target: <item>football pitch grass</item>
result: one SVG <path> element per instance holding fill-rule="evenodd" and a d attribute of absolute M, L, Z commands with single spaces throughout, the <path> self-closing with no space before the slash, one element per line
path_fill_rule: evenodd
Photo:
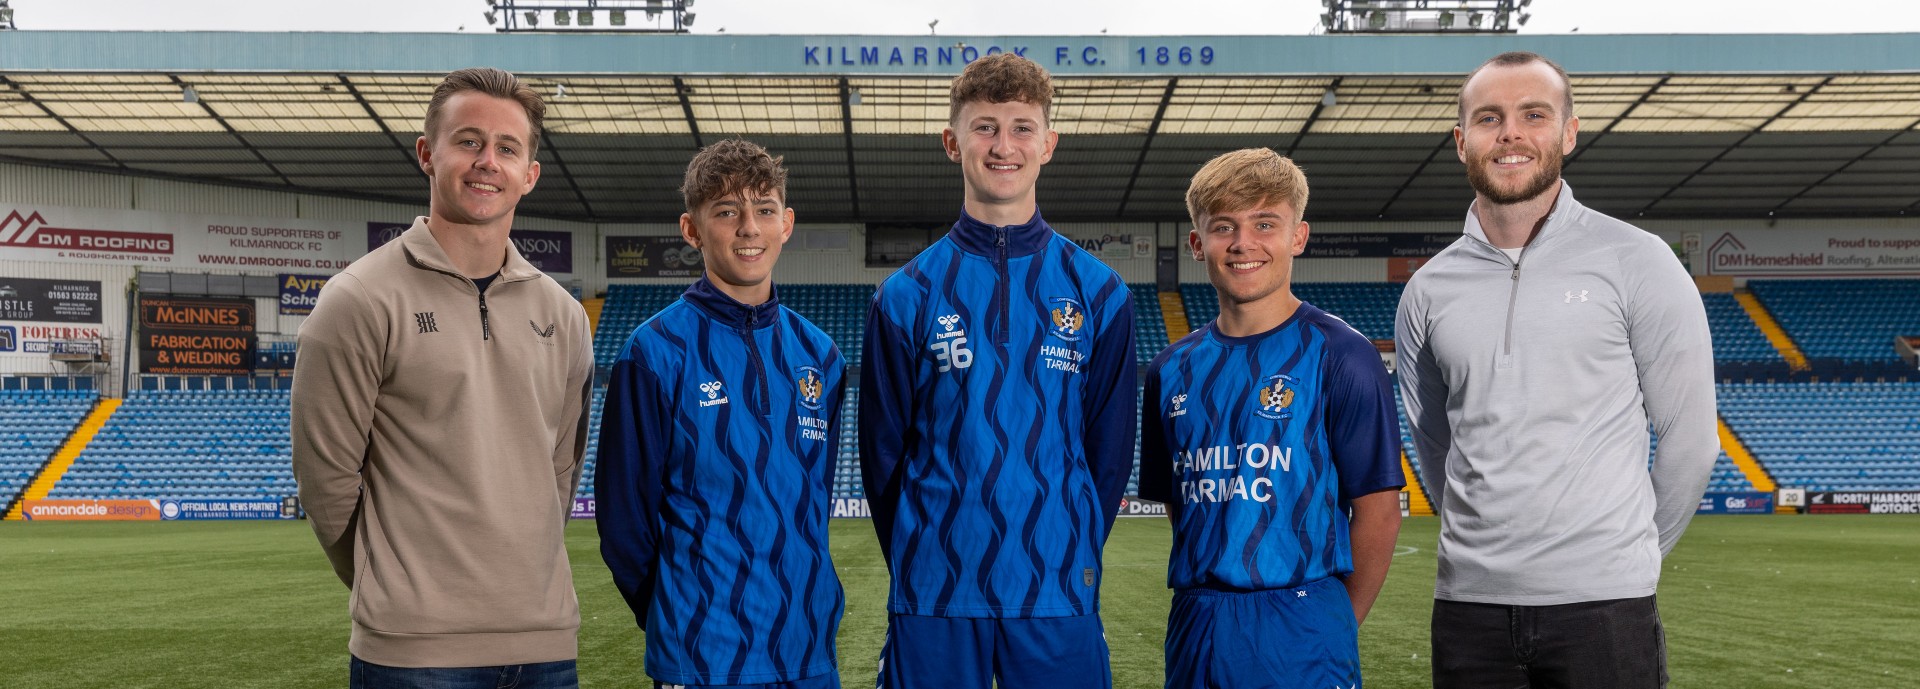
<path fill-rule="evenodd" d="M 335 580 L 305 522 L 9 523 L 0 526 L 0 687 L 345 687 L 348 592 Z M 1920 687 L 1920 518 L 1901 516 L 1701 516 L 1665 564 L 1659 598 L 1667 633 L 1672 686 L 1680 688 L 1824 687 Z M 1165 618 L 1171 596 L 1163 584 L 1169 529 L 1162 519 L 1121 519 L 1106 549 L 1103 612 L 1117 688 L 1160 687 Z M 1360 636 L 1366 685 L 1379 688 L 1428 687 L 1428 620 L 1435 567 L 1436 519 L 1407 519 L 1387 586 Z M 567 532 L 583 619 L 579 669 L 585 687 L 642 687 L 643 640 L 600 560 L 592 522 L 575 522 Z M 838 641 L 844 687 L 871 687 L 884 629 L 887 574 L 866 520 L 836 520 L 831 548 L 849 601 Z"/>

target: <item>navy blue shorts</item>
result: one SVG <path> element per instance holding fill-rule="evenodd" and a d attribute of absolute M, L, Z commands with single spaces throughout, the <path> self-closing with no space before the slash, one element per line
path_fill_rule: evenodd
<path fill-rule="evenodd" d="M 907 615 L 890 615 L 886 641 L 881 653 L 877 686 L 881 689 L 992 689 L 996 678 L 1001 689 L 1112 689 L 1112 679 L 1108 648 L 1099 616 L 1091 614 L 1073 617 L 1020 619 L 949 618 Z"/>
<path fill-rule="evenodd" d="M 840 675 L 835 671 L 797 681 L 733 685 L 688 685 L 667 683 L 654 680 L 653 689 L 704 689 L 725 687 L 723 689 L 841 689 Z"/>
<path fill-rule="evenodd" d="M 1334 576 L 1297 588 L 1245 593 L 1192 589 L 1175 592 L 1165 645 L 1166 689 L 1349 689 L 1361 686 L 1356 621 L 1343 583 Z"/>

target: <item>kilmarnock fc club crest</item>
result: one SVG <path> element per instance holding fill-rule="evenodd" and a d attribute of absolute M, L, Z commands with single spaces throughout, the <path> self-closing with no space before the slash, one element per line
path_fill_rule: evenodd
<path fill-rule="evenodd" d="M 1051 300 L 1056 305 L 1051 311 L 1051 323 L 1050 334 L 1066 341 L 1078 341 L 1085 322 L 1085 314 L 1079 303 L 1071 298 L 1057 297 Z"/>
<path fill-rule="evenodd" d="M 804 408 L 817 411 L 821 409 L 821 400 L 823 392 L 823 377 L 819 369 L 811 366 L 803 366 L 796 369 L 796 382 L 800 403 Z"/>
<path fill-rule="evenodd" d="M 1258 415 L 1268 419 L 1279 420 L 1291 418 L 1292 414 L 1290 407 L 1295 397 L 1295 379 L 1285 375 L 1275 375 L 1268 378 L 1255 393 L 1255 410 Z"/>

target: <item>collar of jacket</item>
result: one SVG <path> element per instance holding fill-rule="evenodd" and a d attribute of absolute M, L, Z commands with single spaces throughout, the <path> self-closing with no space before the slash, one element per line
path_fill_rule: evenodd
<path fill-rule="evenodd" d="M 417 217 L 412 227 L 401 235 L 399 239 L 411 263 L 422 268 L 444 273 L 472 281 L 455 267 L 428 228 L 428 217 Z M 534 279 L 542 275 L 541 271 L 525 260 L 511 241 L 506 243 L 506 259 L 499 272 L 498 282 L 515 282 Z"/>
<path fill-rule="evenodd" d="M 963 207 L 959 218 L 948 235 L 960 249 L 973 254 L 996 258 L 1000 252 L 996 241 L 999 230 L 1004 229 L 1007 237 L 1007 257 L 1012 258 L 1036 254 L 1047 245 L 1054 233 L 1053 229 L 1044 221 L 1037 208 L 1033 216 L 1026 223 L 1006 226 L 1002 228 L 983 222 L 970 216 Z"/>
<path fill-rule="evenodd" d="M 682 298 L 695 306 L 715 320 L 737 328 L 763 328 L 775 324 L 779 306 L 777 286 L 769 284 L 769 297 L 766 302 L 752 306 L 741 303 L 718 289 L 703 275 L 683 293 Z"/>
<path fill-rule="evenodd" d="M 1577 222 L 1586 209 L 1575 200 L 1570 185 L 1563 178 L 1555 202 L 1539 232 L 1529 241 L 1525 248 L 1530 252 L 1571 233 L 1564 228 Z M 1475 205 L 1470 205 L 1465 221 L 1464 234 L 1476 240 L 1478 245 L 1486 248 L 1481 253 L 1505 260 L 1499 249 L 1491 244 L 1474 210 Z"/>

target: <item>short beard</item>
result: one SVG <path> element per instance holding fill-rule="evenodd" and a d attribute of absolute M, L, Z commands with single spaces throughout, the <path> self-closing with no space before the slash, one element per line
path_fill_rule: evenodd
<path fill-rule="evenodd" d="M 1487 170 L 1491 164 L 1480 160 L 1467 166 L 1469 184 L 1478 194 L 1497 205 L 1511 205 L 1535 199 L 1550 189 L 1561 178 L 1564 156 L 1557 151 L 1542 151 L 1540 171 L 1517 191 L 1509 193 L 1501 191 L 1493 182 Z"/>

